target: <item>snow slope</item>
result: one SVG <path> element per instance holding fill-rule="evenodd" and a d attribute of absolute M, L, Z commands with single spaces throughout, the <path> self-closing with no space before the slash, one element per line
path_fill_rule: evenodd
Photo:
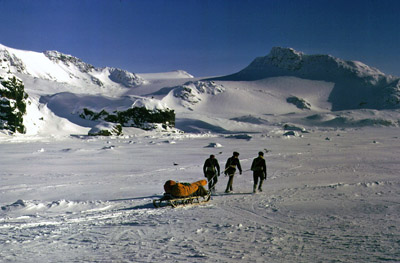
<path fill-rule="evenodd" d="M 350 100 L 337 101 L 332 99 L 339 85 L 334 78 L 308 78 L 290 73 L 311 58 L 297 51 L 289 50 L 278 65 L 286 65 L 285 74 L 262 75 L 250 80 L 244 75 L 215 80 L 196 78 L 183 71 L 133 74 L 122 70 L 98 69 L 76 58 L 56 52 L 40 53 L 16 50 L 1 46 L 3 72 L 12 72 L 21 78 L 30 97 L 24 122 L 28 134 L 0 134 L 0 262 L 388 262 L 400 262 L 400 181 L 398 174 L 400 167 L 399 109 L 395 108 L 398 80 L 362 64 L 345 62 L 342 72 L 353 71 L 352 80 L 366 79 L 370 84 L 393 80 L 381 93 L 391 104 L 380 110 L 372 107 L 354 107 Z M 222 167 L 234 150 L 239 152 L 244 174 L 235 176 L 232 194 L 224 194 L 227 178 L 221 175 L 217 184 L 217 192 L 207 204 L 191 207 L 154 209 L 151 201 L 162 196 L 164 182 L 170 179 L 187 183 L 203 179 L 202 168 L 205 159 L 214 153 Z M 98 110 L 126 109 L 138 103 L 148 107 L 167 107 L 175 110 L 177 130 L 149 131 L 124 127 L 123 136 L 93 137 L 86 134 L 99 123 L 83 119 L 76 115 L 83 106 Z M 252 194 L 253 181 L 250 166 L 259 151 L 264 151 L 268 169 L 268 178 L 261 193 Z M 296 98 L 310 105 L 309 109 L 299 107 L 287 98 Z M 312 57 L 336 64 L 341 62 L 334 57 Z M 262 64 L 259 72 L 268 73 Z M 288 57 L 293 57 L 293 64 L 286 61 Z M 368 102 L 378 102 L 370 96 Z"/>

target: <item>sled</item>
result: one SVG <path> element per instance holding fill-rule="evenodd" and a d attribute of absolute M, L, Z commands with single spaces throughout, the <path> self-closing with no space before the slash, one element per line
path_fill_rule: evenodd
<path fill-rule="evenodd" d="M 170 195 L 172 194 L 164 193 L 164 194 L 162 198 L 153 200 L 153 204 L 156 208 L 168 206 L 172 206 L 173 208 L 181 206 L 194 205 L 205 203 L 209 201 L 211 197 L 211 193 L 209 192 L 208 191 L 207 195 L 201 196 L 178 197 L 177 197 Z"/>

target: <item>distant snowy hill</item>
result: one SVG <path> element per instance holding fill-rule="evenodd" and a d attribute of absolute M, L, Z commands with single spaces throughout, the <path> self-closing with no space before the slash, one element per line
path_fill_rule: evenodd
<path fill-rule="evenodd" d="M 217 78 L 217 80 L 250 81 L 283 76 L 291 76 L 305 79 L 325 81 L 334 83 L 335 85 L 328 99 L 332 104 L 332 110 L 358 109 L 363 108 L 375 109 L 400 108 L 400 99 L 399 78 L 387 75 L 376 69 L 357 61 L 347 61 L 328 55 L 307 55 L 290 48 L 274 47 L 267 56 L 256 58 L 249 66 L 235 74 Z"/>

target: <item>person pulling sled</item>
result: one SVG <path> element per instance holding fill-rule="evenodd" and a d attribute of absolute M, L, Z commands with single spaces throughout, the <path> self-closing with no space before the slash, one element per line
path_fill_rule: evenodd
<path fill-rule="evenodd" d="M 253 193 L 256 193 L 257 189 L 257 185 L 259 181 L 258 190 L 258 191 L 262 192 L 262 188 L 263 182 L 267 177 L 267 170 L 266 163 L 264 157 L 263 158 L 264 153 L 260 151 L 258 154 L 258 157 L 254 159 L 251 166 L 251 170 L 253 171 L 253 176 L 254 182 L 253 189 Z"/>
<path fill-rule="evenodd" d="M 220 176 L 220 167 L 218 161 L 215 157 L 215 155 L 210 155 L 210 156 L 205 162 L 203 166 L 203 172 L 208 181 L 208 188 L 210 192 L 214 194 L 216 192 L 216 188 L 215 187 L 218 181 L 218 177 Z"/>
<path fill-rule="evenodd" d="M 242 174 L 242 170 L 241 165 L 239 159 L 239 153 L 237 152 L 233 152 L 233 156 L 229 158 L 228 159 L 225 166 L 225 172 L 224 170 L 225 175 L 229 176 L 229 178 L 225 192 L 225 193 L 229 193 L 233 191 L 233 186 L 232 188 L 233 183 L 233 179 L 236 171 L 236 167 L 238 169 L 240 174 Z"/>

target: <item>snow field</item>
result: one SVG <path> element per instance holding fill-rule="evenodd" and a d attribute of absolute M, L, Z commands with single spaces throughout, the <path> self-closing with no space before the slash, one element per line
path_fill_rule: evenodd
<path fill-rule="evenodd" d="M 13 262 L 202 262 L 369 262 L 396 261 L 400 260 L 399 201 L 400 183 L 397 172 L 399 168 L 399 138 L 395 128 L 335 129 L 316 130 L 300 138 L 261 134 L 253 134 L 250 140 L 229 136 L 175 134 L 162 136 L 146 133 L 141 135 L 110 138 L 72 137 L 63 140 L 16 142 L 11 139 L 2 142 L 1 161 L 1 215 L 0 226 L 1 260 Z M 151 202 L 162 195 L 164 182 L 169 179 L 192 182 L 203 178 L 201 165 L 210 154 L 215 154 L 222 167 L 235 150 L 239 151 L 244 174 L 235 176 L 233 194 L 223 194 L 228 179 L 220 175 L 216 194 L 208 204 L 181 208 L 153 208 Z M 264 147 L 271 151 L 265 154 L 268 167 L 268 177 L 262 193 L 252 194 L 252 176 L 249 168 L 252 160 Z M 212 148 L 208 145 L 219 143 L 219 147 Z"/>

